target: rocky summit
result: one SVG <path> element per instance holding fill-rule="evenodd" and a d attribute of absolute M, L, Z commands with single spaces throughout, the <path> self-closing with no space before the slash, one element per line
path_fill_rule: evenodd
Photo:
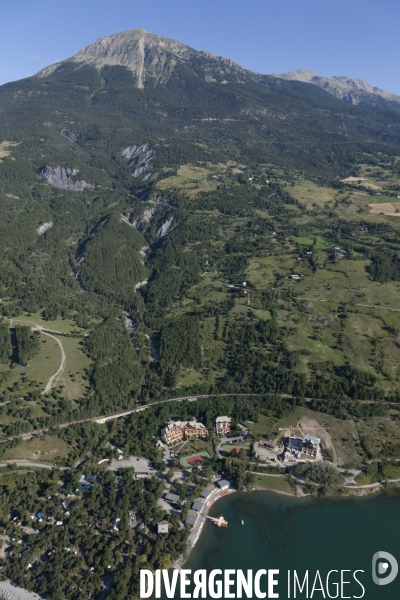
<path fill-rule="evenodd" d="M 178 41 L 150 33 L 142 29 L 121 32 L 113 35 L 100 37 L 97 41 L 85 47 L 75 55 L 63 62 L 73 62 L 79 65 L 91 65 L 100 70 L 105 66 L 122 66 L 133 72 L 137 79 L 137 87 L 143 88 L 146 81 L 150 81 L 154 84 L 164 83 L 168 80 L 178 64 L 197 62 L 199 67 L 203 66 L 205 70 L 204 75 L 208 81 L 219 81 L 226 74 L 243 73 L 247 71 L 231 60 L 223 58 L 206 51 L 199 52 Z M 46 77 L 53 72 L 63 63 L 59 62 L 48 67 L 39 72 L 37 76 Z"/>

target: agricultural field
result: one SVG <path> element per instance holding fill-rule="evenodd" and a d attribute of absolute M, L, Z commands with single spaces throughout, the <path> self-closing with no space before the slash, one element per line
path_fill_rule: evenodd
<path fill-rule="evenodd" d="M 217 189 L 218 182 L 217 177 L 214 180 L 210 170 L 190 165 L 183 165 L 178 168 L 177 175 L 163 179 L 157 183 L 157 188 L 163 191 L 173 188 L 178 188 L 183 191 L 190 198 L 196 197 L 199 193 L 211 191 Z"/>
<path fill-rule="evenodd" d="M 314 205 L 321 206 L 327 203 L 335 201 L 341 195 L 337 191 L 327 187 L 320 186 L 310 181 L 303 179 L 299 179 L 291 189 L 290 187 L 290 193 L 294 198 L 298 200 L 309 208 L 313 207 Z"/>

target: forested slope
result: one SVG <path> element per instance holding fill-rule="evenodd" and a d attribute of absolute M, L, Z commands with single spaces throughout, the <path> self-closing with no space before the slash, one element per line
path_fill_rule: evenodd
<path fill-rule="evenodd" d="M 378 282 L 387 284 L 387 304 L 392 305 L 392 282 L 398 280 L 398 227 L 395 219 L 367 216 L 367 205 L 375 187 L 394 200 L 399 188 L 400 115 L 392 111 L 347 105 L 312 85 L 252 74 L 230 62 L 186 51 L 185 60 L 177 61 L 163 80 L 148 76 L 140 87 L 135 73 L 124 66 L 95 66 L 70 59 L 42 74 L 0 87 L 1 144 L 0 175 L 0 307 L 10 329 L 3 322 L 0 346 L 2 394 L 33 403 L 27 419 L 8 425 L 8 432 L 125 407 L 165 395 L 200 392 L 285 393 L 322 399 L 352 398 L 375 399 L 398 397 L 396 323 L 375 315 L 377 333 L 371 343 L 365 322 L 349 325 L 355 298 L 367 297 L 366 305 L 376 303 Z M 74 350 L 86 353 L 85 371 L 70 372 L 71 386 L 55 388 L 51 406 L 40 398 L 45 378 L 30 351 L 19 360 L 13 318 L 29 320 L 30 314 L 40 315 L 50 330 L 55 319 L 64 319 L 68 334 L 80 339 Z M 337 284 L 341 291 L 334 314 L 303 304 L 302 296 L 320 299 Z M 340 180 L 365 171 L 370 169 L 375 183 L 358 191 Z M 69 391 L 78 372 L 83 395 Z M 335 248 L 340 243 L 347 257 L 339 263 Z M 360 241 L 359 229 L 367 227 L 370 237 Z M 26 363 L 27 372 L 10 367 Z M 290 277 L 299 271 L 297 288 Z M 388 180 L 379 188 L 379 174 Z M 348 286 L 357 271 L 358 283 Z"/>

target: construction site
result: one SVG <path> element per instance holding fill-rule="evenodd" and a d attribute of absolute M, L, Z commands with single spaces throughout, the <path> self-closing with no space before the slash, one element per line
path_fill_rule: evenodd
<path fill-rule="evenodd" d="M 274 440 L 268 441 L 263 440 L 254 444 L 255 457 L 261 460 L 276 463 L 282 462 L 288 464 L 294 464 L 304 462 L 324 461 L 328 458 L 324 447 L 323 440 L 321 439 L 323 432 L 327 432 L 327 428 L 305 426 L 300 422 L 287 427 L 279 428 L 279 434 Z"/>

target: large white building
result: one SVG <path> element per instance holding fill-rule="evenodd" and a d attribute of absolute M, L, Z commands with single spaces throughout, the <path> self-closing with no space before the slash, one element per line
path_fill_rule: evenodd
<path fill-rule="evenodd" d="M 214 419 L 215 428 L 215 433 L 220 436 L 226 435 L 231 429 L 231 418 L 226 416 L 219 416 Z"/>
<path fill-rule="evenodd" d="M 315 437 L 310 435 L 311 434 L 306 434 L 303 439 L 292 437 L 287 439 L 285 446 L 285 450 L 283 454 L 284 460 L 291 460 L 289 461 L 301 460 L 303 454 L 304 455 L 309 456 L 315 459 L 319 450 L 321 442 L 320 438 Z"/>

